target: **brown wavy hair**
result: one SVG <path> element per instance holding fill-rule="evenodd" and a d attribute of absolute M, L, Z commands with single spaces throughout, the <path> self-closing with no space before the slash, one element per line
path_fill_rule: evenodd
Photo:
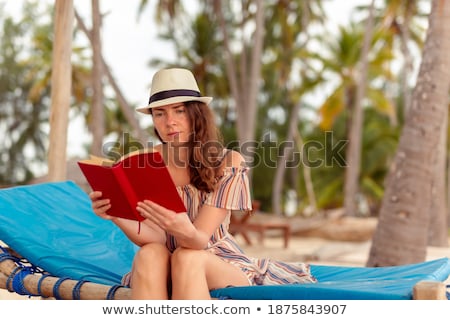
<path fill-rule="evenodd" d="M 188 150 L 190 181 L 198 190 L 209 192 L 213 190 L 218 177 L 219 177 L 223 154 L 223 139 L 215 123 L 214 115 L 211 109 L 204 103 L 196 101 L 184 102 L 188 118 L 192 129 L 192 133 L 187 144 Z M 155 128 L 155 133 L 161 142 L 165 143 L 161 138 Z"/>

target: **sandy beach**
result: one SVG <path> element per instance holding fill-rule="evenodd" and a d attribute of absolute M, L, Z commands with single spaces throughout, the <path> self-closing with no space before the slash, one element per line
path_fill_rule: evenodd
<path fill-rule="evenodd" d="M 308 262 L 312 264 L 329 265 L 356 266 L 364 266 L 368 257 L 371 241 L 341 241 L 325 239 L 320 237 L 312 237 L 292 236 L 290 240 L 288 248 L 283 248 L 283 238 L 275 232 L 266 236 L 263 243 L 259 243 L 255 235 L 251 234 L 253 242 L 251 246 L 245 244 L 244 240 L 238 234 L 236 237 L 248 255 L 256 257 L 268 257 L 285 261 L 301 261 Z M 443 257 L 450 257 L 450 248 L 446 248 L 428 247 L 427 261 Z M 0 289 L 0 299 L 30 299 L 26 296 L 22 296 Z M 446 283 L 450 283 L 449 278 Z"/>

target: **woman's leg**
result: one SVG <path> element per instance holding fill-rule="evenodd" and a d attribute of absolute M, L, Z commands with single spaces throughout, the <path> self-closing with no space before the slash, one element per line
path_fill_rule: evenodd
<path fill-rule="evenodd" d="M 170 253 L 165 245 L 157 243 L 150 243 L 141 247 L 134 258 L 131 276 L 131 299 L 153 299 L 164 300 L 168 299 L 168 290 L 167 285 L 170 272 Z"/>
<path fill-rule="evenodd" d="M 182 248 L 178 248 L 173 254 L 171 258 L 171 267 L 173 299 L 211 299 L 209 291 L 215 288 L 222 288 L 230 285 L 237 286 L 245 286 L 250 284 L 245 274 L 238 268 L 226 262 L 217 256 L 204 250 L 195 250 Z"/>

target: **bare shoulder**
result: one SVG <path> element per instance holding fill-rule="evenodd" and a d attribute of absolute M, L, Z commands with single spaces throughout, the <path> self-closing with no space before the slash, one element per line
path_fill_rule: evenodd
<path fill-rule="evenodd" d="M 246 165 L 244 157 L 238 152 L 234 150 L 225 150 L 225 156 L 222 163 L 224 167 L 245 167 Z"/>

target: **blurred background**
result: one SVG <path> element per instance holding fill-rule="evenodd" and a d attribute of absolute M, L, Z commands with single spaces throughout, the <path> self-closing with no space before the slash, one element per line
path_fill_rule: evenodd
<path fill-rule="evenodd" d="M 259 202 L 261 211 L 282 217 L 316 217 L 340 208 L 346 216 L 378 218 L 383 209 L 383 199 L 395 199 L 395 205 L 405 204 L 405 209 L 384 209 L 404 230 L 399 234 L 411 234 L 421 227 L 420 248 L 430 244 L 448 247 L 448 147 L 447 142 L 448 92 L 435 123 L 436 137 L 430 140 L 433 156 L 418 143 L 418 148 L 434 160 L 430 165 L 416 152 L 406 154 L 418 156 L 414 162 L 427 166 L 429 181 L 406 174 L 410 179 L 386 193 L 390 167 L 398 177 L 400 167 L 393 165 L 414 99 L 432 8 L 431 0 L 325 0 L 161 1 L 75 0 L 73 4 L 74 17 L 71 32 L 71 90 L 68 127 L 67 150 L 62 152 L 67 162 L 67 178 L 84 183 L 75 161 L 90 154 L 113 157 L 156 142 L 150 117 L 136 114 L 134 109 L 147 103 L 151 78 L 157 69 L 174 66 L 188 68 L 195 74 L 203 94 L 215 97 L 212 104 L 227 147 L 241 152 L 251 167 L 252 197 Z M 0 1 L 0 137 L 0 185 L 4 187 L 48 181 L 51 121 L 52 93 L 53 47 L 55 43 L 56 18 L 55 1 Z M 408 189 L 417 185 L 426 188 L 427 192 Z M 411 204 L 411 198 L 423 204 L 420 208 Z M 436 55 L 449 55 L 437 49 Z M 413 164 L 418 172 L 425 172 Z"/>

